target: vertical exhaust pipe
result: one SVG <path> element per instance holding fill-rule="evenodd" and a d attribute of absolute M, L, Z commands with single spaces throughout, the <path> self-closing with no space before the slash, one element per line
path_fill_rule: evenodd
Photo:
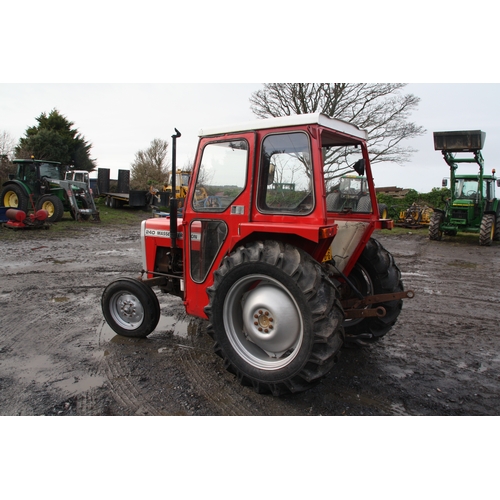
<path fill-rule="evenodd" d="M 176 248 L 177 244 L 177 209 L 176 186 L 176 144 L 177 138 L 181 137 L 181 133 L 174 127 L 176 134 L 172 135 L 172 179 L 171 184 L 172 190 L 170 202 L 170 235 L 172 248 Z"/>

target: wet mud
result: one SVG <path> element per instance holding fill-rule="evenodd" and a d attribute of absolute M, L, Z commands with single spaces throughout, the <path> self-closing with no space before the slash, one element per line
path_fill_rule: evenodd
<path fill-rule="evenodd" d="M 405 300 L 402 312 L 394 328 L 378 343 L 359 349 L 344 349 L 337 365 L 321 383 L 304 393 L 277 398 L 258 394 L 243 386 L 223 367 L 222 360 L 214 354 L 204 321 L 186 316 L 181 299 L 159 294 L 162 316 L 156 331 L 146 339 L 132 339 L 116 336 L 102 318 L 100 299 L 104 287 L 117 277 L 138 275 L 140 262 L 139 219 L 137 224 L 111 230 L 88 224 L 69 236 L 55 235 L 49 231 L 23 232 L 5 238 L 5 228 L 0 228 L 0 302 L 2 306 L 0 333 L 0 415 L 436 415 L 500 415 L 500 315 L 498 305 L 500 298 L 500 243 L 496 242 L 490 247 L 479 247 L 476 238 L 447 239 L 441 242 L 429 241 L 425 231 L 398 235 L 375 235 L 393 255 L 402 272 L 405 288 L 415 290 L 415 299 Z"/>

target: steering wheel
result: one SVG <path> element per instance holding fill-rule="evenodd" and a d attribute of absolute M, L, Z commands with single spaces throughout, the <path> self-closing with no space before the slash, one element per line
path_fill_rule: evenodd
<path fill-rule="evenodd" d="M 467 192 L 466 195 L 467 196 L 472 196 L 476 195 L 476 191 L 475 190 L 471 190 Z"/>
<path fill-rule="evenodd" d="M 204 203 L 204 207 L 207 208 L 221 208 L 221 204 L 220 199 L 216 196 L 209 196 L 205 199 Z"/>

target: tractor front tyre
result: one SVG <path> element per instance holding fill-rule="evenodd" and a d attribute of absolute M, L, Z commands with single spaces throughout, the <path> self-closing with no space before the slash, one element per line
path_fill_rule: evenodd
<path fill-rule="evenodd" d="M 0 204 L 5 207 L 14 208 L 27 212 L 29 209 L 29 196 L 21 186 L 14 184 L 9 185 L 5 186 L 0 195 Z"/>
<path fill-rule="evenodd" d="M 404 291 L 400 270 L 395 263 L 392 255 L 376 240 L 371 238 L 368 242 L 359 259 L 349 276 L 349 280 L 363 296 L 396 293 Z M 373 316 L 346 320 L 344 324 L 345 336 L 345 346 L 350 347 L 360 346 L 380 340 L 395 324 L 402 308 L 402 299 L 370 305 L 374 308 L 383 307 L 387 313 L 383 317 Z M 354 298 L 349 295 L 341 298 L 346 299 Z"/>
<path fill-rule="evenodd" d="M 36 210 L 46 210 L 48 214 L 46 221 L 52 223 L 58 222 L 62 219 L 64 212 L 64 207 L 62 202 L 57 196 L 53 195 L 45 195 L 40 197 L 36 204 Z"/>
<path fill-rule="evenodd" d="M 234 374 L 243 385 L 252 386 L 257 393 L 271 393 L 276 396 L 304 391 L 317 382 L 331 370 L 338 359 L 344 336 L 342 325 L 344 314 L 338 298 L 337 290 L 319 264 L 307 254 L 293 246 L 275 241 L 255 241 L 240 247 L 224 259 L 220 267 L 214 274 L 214 284 L 206 290 L 210 299 L 205 311 L 209 319 L 208 332 L 215 341 L 214 351 L 223 358 L 227 370 Z"/>
<path fill-rule="evenodd" d="M 481 223 L 480 229 L 479 244 L 482 246 L 489 246 L 491 245 L 495 235 L 495 214 L 484 214 Z"/>
<path fill-rule="evenodd" d="M 443 221 L 443 215 L 438 212 L 434 212 L 431 218 L 429 226 L 429 240 L 441 241 L 443 232 L 440 227 Z"/>
<path fill-rule="evenodd" d="M 144 338 L 154 331 L 159 321 L 161 312 L 157 296 L 151 288 L 137 279 L 125 278 L 120 278 L 107 286 L 103 293 L 101 300 L 101 305 L 103 314 L 109 326 L 118 334 L 122 336 Z"/>

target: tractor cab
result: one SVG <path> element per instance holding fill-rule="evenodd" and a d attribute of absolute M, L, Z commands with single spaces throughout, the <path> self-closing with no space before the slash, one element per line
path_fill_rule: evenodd
<path fill-rule="evenodd" d="M 340 179 L 338 184 L 333 187 L 332 191 L 327 197 L 327 207 L 329 211 L 336 212 L 341 212 L 346 211 L 371 213 L 372 209 L 367 178 L 358 176 L 345 176 Z"/>
<path fill-rule="evenodd" d="M 176 188 L 177 198 L 184 197 L 180 193 L 181 188 L 187 189 L 190 181 L 190 172 L 185 171 L 177 170 L 176 177 Z M 167 181 L 165 182 L 164 191 L 171 190 L 172 182 L 172 173 L 170 172 L 167 177 Z"/>
<path fill-rule="evenodd" d="M 74 181 L 86 183 L 90 187 L 90 183 L 89 172 L 85 170 L 68 170 L 65 174 L 65 180 L 69 180 Z"/>
<path fill-rule="evenodd" d="M 36 181 L 40 181 L 43 179 L 55 179 L 59 180 L 63 179 L 63 167 L 59 162 L 55 162 L 38 160 L 14 160 L 14 163 L 17 164 L 17 172 L 14 178 L 26 185 L 27 188 L 31 190 L 35 190 Z"/>
<path fill-rule="evenodd" d="M 457 179 L 456 177 L 455 182 L 454 197 L 461 200 L 466 199 L 477 200 L 480 189 L 478 189 L 478 179 Z"/>

